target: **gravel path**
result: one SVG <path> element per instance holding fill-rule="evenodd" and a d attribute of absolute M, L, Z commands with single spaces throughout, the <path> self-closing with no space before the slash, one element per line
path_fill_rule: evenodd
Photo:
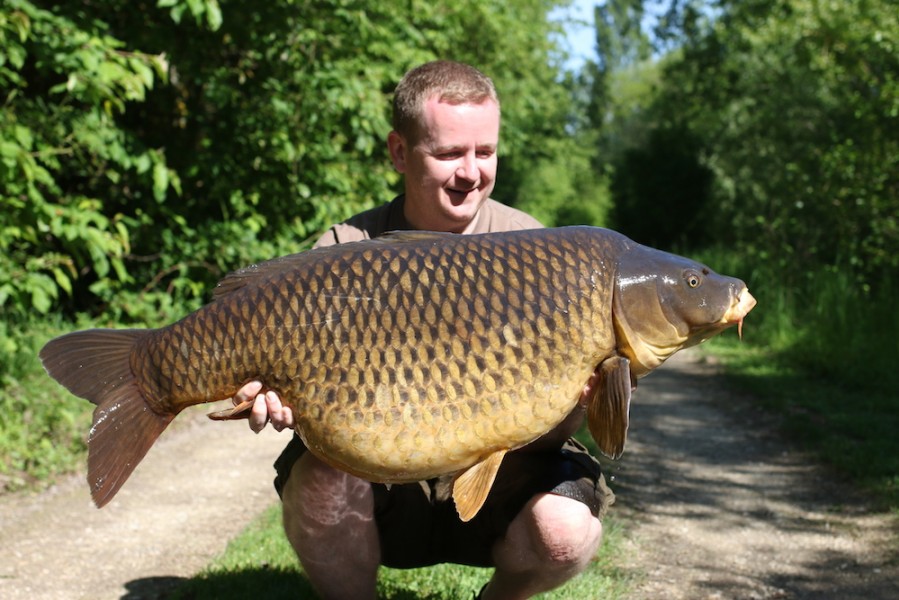
<path fill-rule="evenodd" d="M 612 469 L 618 502 L 613 509 L 626 517 L 628 533 L 627 562 L 643 579 L 632 599 L 698 599 L 899 600 L 899 553 L 896 517 L 871 513 L 860 494 L 787 444 L 777 432 L 776 420 L 757 413 L 750 402 L 721 387 L 714 365 L 697 361 L 695 354 L 681 353 L 641 382 L 631 412 L 631 431 L 625 455 Z"/>
<path fill-rule="evenodd" d="M 41 495 L 0 495 L 0 545 L 5 559 L 0 563 L 0 599 L 91 600 L 152 598 L 203 568 L 250 520 L 278 499 L 272 485 L 273 472 L 271 465 L 288 439 L 270 430 L 254 437 L 244 421 L 229 423 L 211 422 L 199 407 L 182 416 L 160 438 L 113 501 L 100 511 L 93 506 L 83 475 L 68 479 Z"/>
<path fill-rule="evenodd" d="M 783 441 L 776 432 L 776 422 L 753 411 L 749 403 L 722 388 L 713 365 L 697 362 L 695 353 L 681 353 L 640 383 L 632 410 L 631 435 L 623 458 L 607 470 L 619 500 L 612 510 L 624 520 L 627 532 L 626 567 L 639 581 L 630 600 L 656 599 L 687 600 L 838 599 L 899 600 L 899 566 L 894 519 L 870 512 L 857 494 Z M 212 423 L 198 409 L 165 433 L 112 503 L 100 511 L 92 506 L 83 477 L 74 477 L 41 494 L 0 496 L 0 599 L 150 599 L 204 567 L 251 518 L 275 501 L 271 464 L 288 438 L 270 431 L 254 437 L 243 423 Z"/>

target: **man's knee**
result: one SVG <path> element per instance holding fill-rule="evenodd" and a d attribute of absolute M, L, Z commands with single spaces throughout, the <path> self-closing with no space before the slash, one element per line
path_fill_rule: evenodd
<path fill-rule="evenodd" d="M 545 552 L 544 559 L 560 567 L 585 566 L 593 557 L 601 544 L 602 525 L 585 504 L 572 499 L 548 493 L 533 504 L 533 521 L 537 538 L 543 543 L 538 545 L 539 550 Z"/>
<path fill-rule="evenodd" d="M 512 556 L 515 561 L 521 563 L 531 563 L 541 569 L 550 569 L 564 571 L 581 571 L 595 555 L 601 542 L 602 524 L 582 502 L 553 494 L 543 494 L 532 499 L 510 525 L 505 542 L 509 543 L 505 550 L 505 557 L 497 556 L 498 562 L 504 562 Z M 518 545 L 518 550 L 510 554 L 509 547 Z"/>
<path fill-rule="evenodd" d="M 322 598 L 374 598 L 376 576 L 380 559 L 379 538 L 373 515 L 373 494 L 369 483 L 324 464 L 307 451 L 292 467 L 282 493 L 283 521 L 286 534 L 313 586 Z"/>

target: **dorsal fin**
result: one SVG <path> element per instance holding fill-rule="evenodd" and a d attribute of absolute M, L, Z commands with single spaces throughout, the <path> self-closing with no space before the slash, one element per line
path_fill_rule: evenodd
<path fill-rule="evenodd" d="M 244 267 L 228 274 L 218 282 L 213 291 L 213 300 L 217 300 L 262 278 L 289 270 L 309 260 L 306 251 L 281 257 Z"/>
<path fill-rule="evenodd" d="M 311 263 L 325 258 L 330 255 L 346 253 L 349 245 L 359 242 L 349 242 L 344 244 L 315 248 L 300 252 L 279 257 L 241 268 L 228 274 L 218 282 L 213 291 L 213 300 L 217 300 L 226 295 L 262 279 L 298 268 L 302 268 Z"/>
<path fill-rule="evenodd" d="M 490 454 L 482 461 L 467 469 L 457 476 L 453 484 L 453 496 L 460 519 L 464 522 L 471 520 L 482 507 L 492 487 L 503 458 L 508 450 L 504 449 Z"/>
<path fill-rule="evenodd" d="M 454 233 L 429 231 L 409 230 L 393 230 L 372 239 L 377 242 L 397 243 L 423 241 L 439 241 L 459 235 Z"/>
<path fill-rule="evenodd" d="M 218 282 L 213 291 L 213 302 L 261 279 L 303 266 L 310 262 L 319 260 L 332 253 L 345 253 L 350 245 L 356 246 L 362 244 L 400 243 L 430 240 L 436 241 L 457 235 L 449 233 L 424 231 L 405 231 L 400 230 L 388 232 L 376 238 L 350 242 L 307 250 L 303 252 L 287 255 L 241 268 L 228 274 Z"/>

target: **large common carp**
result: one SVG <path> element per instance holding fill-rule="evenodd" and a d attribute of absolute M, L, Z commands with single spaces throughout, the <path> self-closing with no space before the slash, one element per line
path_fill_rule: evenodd
<path fill-rule="evenodd" d="M 108 503 L 171 420 L 187 406 L 231 398 L 244 383 L 256 379 L 279 394 L 295 415 L 296 429 L 311 452 L 333 466 L 371 481 L 400 483 L 457 473 L 452 492 L 461 517 L 469 520 L 482 506 L 504 454 L 549 432 L 576 407 L 589 380 L 595 392 L 587 400 L 588 425 L 602 452 L 617 458 L 623 450 L 634 383 L 679 349 L 698 343 L 741 321 L 755 303 L 742 281 L 717 274 L 691 260 L 642 246 L 615 232 L 590 226 L 470 235 L 409 232 L 303 252 L 239 270 L 219 283 L 213 302 L 169 326 L 153 330 L 85 330 L 51 340 L 39 354 L 48 373 L 75 394 L 97 404 L 89 440 L 88 480 L 97 506 Z M 249 408 L 240 405 L 217 416 L 237 417 Z"/>

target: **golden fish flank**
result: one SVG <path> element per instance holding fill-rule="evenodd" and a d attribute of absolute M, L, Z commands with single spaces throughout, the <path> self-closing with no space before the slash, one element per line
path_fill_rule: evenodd
<path fill-rule="evenodd" d="M 472 518 L 485 498 L 505 452 L 529 443 L 559 424 L 581 399 L 587 403 L 589 428 L 603 451 L 615 457 L 624 449 L 632 384 L 680 348 L 697 343 L 742 320 L 755 303 L 742 282 L 718 275 L 693 261 L 641 246 L 619 234 L 598 228 L 577 227 L 468 236 L 410 233 L 309 251 L 239 270 L 221 281 L 213 303 L 159 330 L 93 330 L 73 333 L 50 342 L 40 353 L 48 373 L 74 393 L 98 404 L 89 443 L 88 479 L 97 506 L 107 504 L 171 419 L 188 405 L 228 398 L 245 382 L 259 378 L 294 410 L 298 431 L 312 452 L 332 465 L 372 481 L 403 482 L 456 473 L 453 494 L 462 519 Z M 219 418 L 239 418 L 250 408 L 244 404 L 215 415 Z M 590 398 L 581 398 L 584 386 L 595 372 L 599 381 Z"/>

